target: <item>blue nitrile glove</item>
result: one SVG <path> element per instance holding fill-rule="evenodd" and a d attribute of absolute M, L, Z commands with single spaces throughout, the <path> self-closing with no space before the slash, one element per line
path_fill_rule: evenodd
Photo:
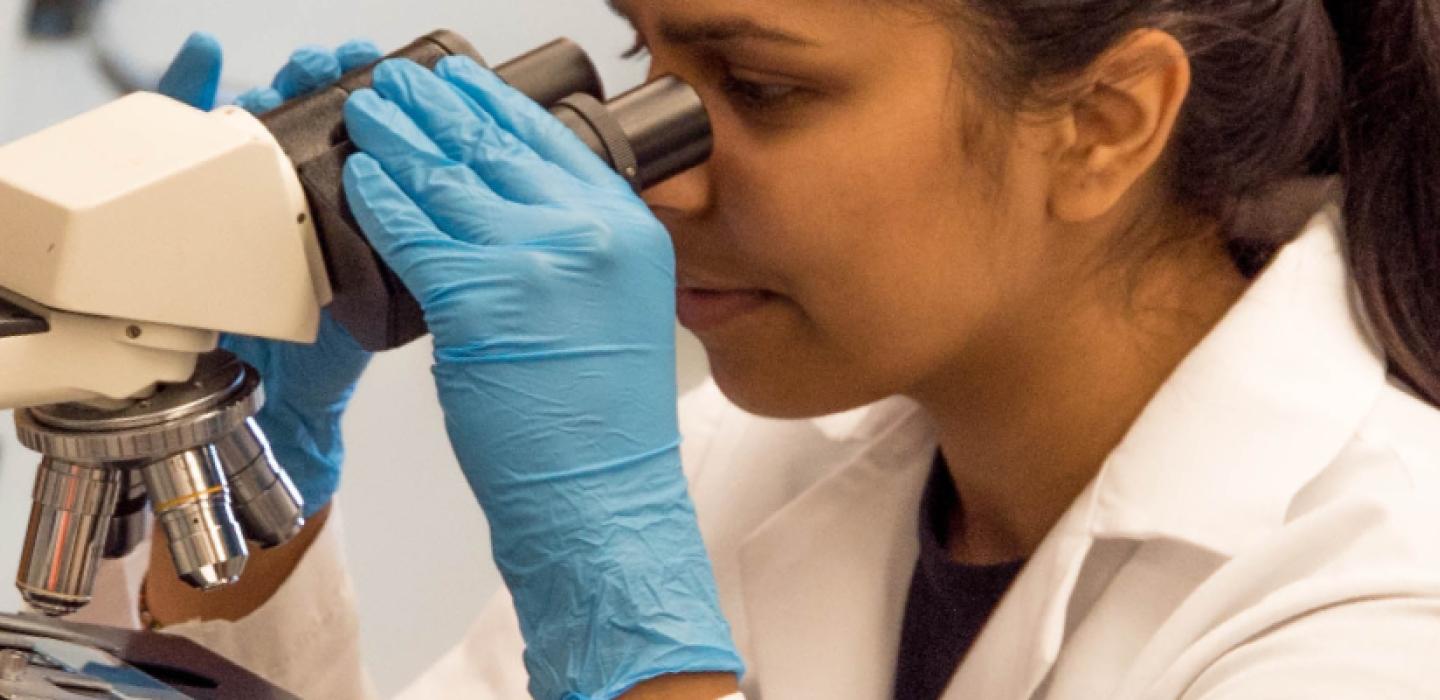
<path fill-rule="evenodd" d="M 260 371 L 267 402 L 257 417 L 279 462 L 285 467 L 305 501 L 305 515 L 309 517 L 330 502 L 339 485 L 343 453 L 340 418 L 370 357 L 328 313 L 323 313 L 317 343 L 306 345 L 230 335 L 222 336 L 221 345 Z M 378 60 L 382 54 L 372 43 L 359 41 L 347 43 L 334 53 L 310 46 L 297 50 L 275 78 L 273 87 L 248 91 L 236 103 L 253 112 L 262 111 L 335 81 L 345 71 Z M 222 66 L 221 45 L 209 34 L 197 33 L 190 35 L 158 86 L 161 93 L 203 109 L 213 109 Z"/>
<path fill-rule="evenodd" d="M 450 437 L 466 476 L 490 522 L 495 559 L 513 595 L 524 637 L 531 692 L 536 698 L 613 698 L 645 679 L 680 672 L 743 672 L 719 607 L 713 577 L 680 464 L 674 361 L 674 256 L 667 233 L 631 189 L 546 112 L 467 58 L 446 58 L 433 74 L 406 60 L 386 61 L 375 72 L 375 89 L 355 92 L 346 108 L 350 138 L 365 152 L 350 157 L 344 176 L 351 208 L 373 244 L 420 302 L 436 344 L 434 371 Z"/>

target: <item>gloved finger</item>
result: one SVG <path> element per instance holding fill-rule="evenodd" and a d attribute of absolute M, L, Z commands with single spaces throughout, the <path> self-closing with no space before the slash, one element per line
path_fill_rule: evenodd
<path fill-rule="evenodd" d="M 494 214 L 505 202 L 485 184 L 473 170 L 451 159 L 398 107 L 371 90 L 358 90 L 347 101 L 345 111 L 347 128 L 354 144 L 371 155 L 410 199 L 417 203 L 442 231 L 458 239 L 477 244 L 500 244 L 516 242 L 515 235 L 525 233 L 492 225 L 501 218 Z"/>
<path fill-rule="evenodd" d="M 273 88 L 253 88 L 236 97 L 235 104 L 249 112 L 256 115 L 264 113 L 279 107 L 285 101 L 282 95 Z"/>
<path fill-rule="evenodd" d="M 356 39 L 342 44 L 334 51 L 343 74 L 375 62 L 381 59 L 383 55 L 379 48 L 370 41 Z"/>
<path fill-rule="evenodd" d="M 348 398 L 371 357 L 328 312 L 322 312 L 319 331 L 313 344 L 247 339 L 240 336 L 224 336 L 221 344 L 256 367 L 265 381 L 273 385 L 270 398 L 282 400 L 306 415 L 320 415 L 329 407 Z M 273 387 L 284 386 L 283 396 L 276 396 Z"/>
<path fill-rule="evenodd" d="M 547 162 L 499 126 L 491 116 L 453 87 L 430 71 L 408 60 L 389 60 L 379 65 L 374 72 L 374 89 L 403 110 L 449 158 L 468 165 L 503 198 L 527 204 L 550 203 L 566 199 L 573 178 L 557 166 Z"/>
<path fill-rule="evenodd" d="M 341 75 L 340 62 L 332 52 L 319 47 L 307 46 L 296 50 L 291 55 L 289 61 L 277 74 L 271 84 L 286 100 L 307 94 L 336 81 Z"/>
<path fill-rule="evenodd" d="M 453 56 L 441 59 L 435 73 L 451 83 L 484 110 L 503 128 L 548 161 L 556 164 L 574 176 L 593 185 L 627 190 L 631 187 L 597 156 L 572 132 L 537 103 L 501 80 L 492 72 L 468 57 Z"/>
<path fill-rule="evenodd" d="M 214 109 L 223 63 L 223 51 L 217 39 L 212 35 L 202 32 L 194 32 L 188 37 L 160 80 L 157 89 L 161 93 L 202 110 Z"/>
<path fill-rule="evenodd" d="M 427 291 L 443 289 L 451 282 L 436 261 L 454 256 L 459 243 L 441 230 L 389 175 L 378 160 L 365 153 L 357 153 L 348 158 L 343 175 L 343 182 L 349 204 L 357 222 L 375 250 L 424 306 Z"/>
<path fill-rule="evenodd" d="M 232 334 L 221 334 L 219 346 L 257 369 L 266 382 L 285 386 L 283 401 L 309 408 L 322 408 L 348 393 L 371 356 L 328 311 L 321 312 L 319 329 L 314 343 L 296 343 Z M 272 394 L 266 400 L 279 398 Z"/>

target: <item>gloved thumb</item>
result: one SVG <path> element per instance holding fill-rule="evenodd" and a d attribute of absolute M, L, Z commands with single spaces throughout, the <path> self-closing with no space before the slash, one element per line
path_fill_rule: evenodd
<path fill-rule="evenodd" d="M 159 82 L 158 89 L 160 93 L 202 110 L 212 110 L 215 105 L 223 64 L 223 53 L 220 43 L 213 35 L 203 32 L 195 32 L 189 36 Z"/>

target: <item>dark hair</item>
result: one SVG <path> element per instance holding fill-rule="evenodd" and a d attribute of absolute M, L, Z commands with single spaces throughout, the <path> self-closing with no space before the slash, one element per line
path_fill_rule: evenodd
<path fill-rule="evenodd" d="M 1172 141 L 1174 203 L 1220 222 L 1226 245 L 1243 271 L 1254 273 L 1299 231 L 1303 218 L 1288 227 L 1256 225 L 1253 214 L 1267 210 L 1276 198 L 1292 200 L 1305 183 L 1340 175 L 1344 182 L 1344 212 L 1349 263 L 1369 317 L 1390 359 L 1392 370 L 1431 402 L 1440 405 L 1440 47 L 1440 11 L 1433 0 L 921 0 L 964 25 L 962 44 L 978 66 L 984 92 L 1018 111 L 1095 62 L 1103 53 L 1139 29 L 1153 28 L 1171 33 L 1185 48 L 1192 64 L 1193 84 Z M 1315 193 L 1306 217 L 1326 200 L 1321 188 L 1308 188 Z"/>

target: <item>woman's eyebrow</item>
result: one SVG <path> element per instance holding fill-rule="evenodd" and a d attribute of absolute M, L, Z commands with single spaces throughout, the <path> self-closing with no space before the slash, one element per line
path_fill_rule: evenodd
<path fill-rule="evenodd" d="M 799 46 L 813 46 L 818 44 L 813 40 L 763 25 L 751 19 L 743 17 L 724 17 L 689 21 L 662 20 L 659 30 L 660 36 L 669 43 L 684 45 L 711 43 L 720 43 L 744 39 L 768 41 Z M 631 0 L 607 0 L 607 3 L 614 12 L 633 24 L 629 6 Z"/>
<path fill-rule="evenodd" d="M 659 30 L 660 35 L 668 42 L 680 45 L 689 45 L 711 43 L 721 43 L 745 39 L 766 41 L 797 46 L 816 46 L 817 42 L 807 38 L 763 25 L 745 17 L 727 17 L 683 22 L 662 20 Z"/>

